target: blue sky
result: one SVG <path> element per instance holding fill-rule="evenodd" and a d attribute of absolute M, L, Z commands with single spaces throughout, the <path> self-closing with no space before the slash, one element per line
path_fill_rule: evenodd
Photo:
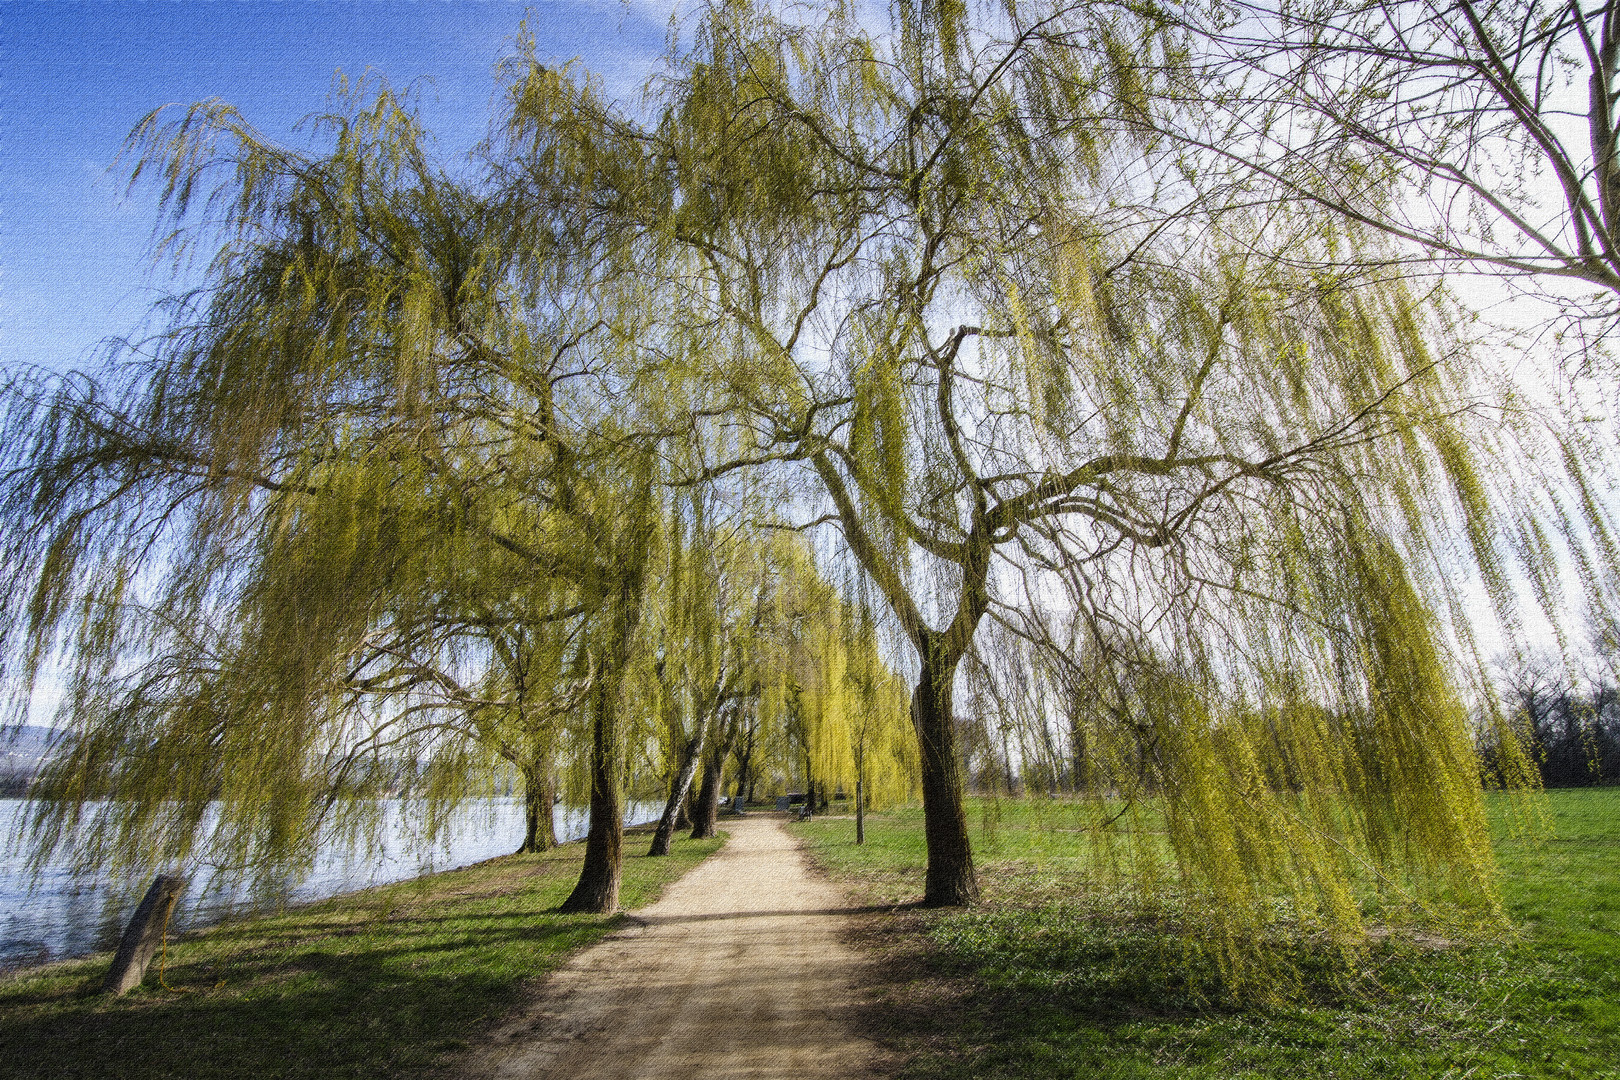
<path fill-rule="evenodd" d="M 420 80 L 423 117 L 446 154 L 463 152 L 482 138 L 491 110 L 495 67 L 526 14 L 543 57 L 558 63 L 578 56 L 615 93 L 632 96 L 649 75 L 667 36 L 671 3 L 647 0 L 308 0 L 0 0 L 0 367 L 38 364 L 60 369 L 87 365 L 103 338 L 135 330 L 151 302 L 174 284 L 165 273 L 152 270 L 147 251 L 155 210 L 147 192 L 125 197 L 125 173 L 109 172 L 131 127 L 160 104 L 223 98 L 269 136 L 294 141 L 297 120 L 323 107 L 336 69 L 355 77 L 371 69 L 401 87 Z"/>

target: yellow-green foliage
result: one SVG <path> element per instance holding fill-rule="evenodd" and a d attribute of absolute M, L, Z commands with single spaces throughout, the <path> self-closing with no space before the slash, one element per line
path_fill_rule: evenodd
<path fill-rule="evenodd" d="M 170 246 L 215 240 L 205 291 L 169 310 L 170 331 L 107 392 L 82 378 L 20 386 L 7 420 L 23 465 L 6 497 L 31 524 L 11 534 L 13 582 L 30 602 L 9 609 L 3 629 L 28 678 L 54 660 L 68 689 L 61 714 L 73 736 L 38 788 L 33 833 L 40 858 L 67 846 L 84 866 L 154 867 L 202 858 L 247 874 L 307 865 L 327 834 L 375 834 L 385 794 L 412 800 L 430 842 L 458 800 L 499 790 L 501 770 L 562 767 L 578 802 L 591 743 L 587 690 L 611 695 L 627 742 L 646 711 L 638 619 L 646 566 L 660 556 L 655 470 L 647 445 L 624 437 L 637 398 L 622 341 L 635 335 L 629 308 L 609 322 L 581 291 L 579 264 L 514 281 L 536 248 L 560 243 L 558 232 L 516 239 L 528 227 L 486 190 L 452 181 L 431 161 L 409 100 L 346 86 L 312 132 L 318 151 L 298 152 L 268 142 L 219 101 L 149 117 L 132 137 L 138 176 L 151 175 L 177 231 L 205 204 L 207 228 L 176 232 Z"/>
<path fill-rule="evenodd" d="M 700 406 L 706 454 L 688 475 L 714 482 L 743 471 L 800 486 L 803 517 L 825 514 L 910 652 L 938 739 L 968 729 L 978 760 L 1045 787 L 1084 790 L 1095 802 L 1100 870 L 1181 892 L 1234 972 L 1279 918 L 1350 946 L 1367 904 L 1439 915 L 1447 903 L 1486 923 L 1498 915 L 1470 736 L 1470 709 L 1497 716 L 1467 614 L 1479 593 L 1511 635 L 1519 623 L 1501 544 L 1543 527 L 1514 523 L 1520 428 L 1485 425 L 1501 401 L 1444 290 L 1353 271 L 1388 253 L 1349 222 L 1201 177 L 1196 159 L 1152 136 L 1158 121 L 1182 123 L 1196 76 L 1180 67 L 1182 39 L 1171 20 L 1094 6 L 1009 5 L 976 19 L 964 5 L 899 4 L 886 35 L 840 4 L 824 17 L 735 0 L 707 7 L 653 92 L 648 121 L 618 113 L 608 129 L 657 149 L 672 204 L 639 221 L 663 281 L 657 326 L 677 356 L 718 353 L 685 391 Z M 863 680 L 863 636 L 826 621 L 760 707 L 796 732 L 786 747 L 818 782 L 849 784 L 863 702 L 885 698 L 884 679 Z M 970 899 L 960 837 L 940 846 L 957 865 L 928 879 L 946 903 Z M 933 776 L 930 835 L 958 830 L 950 776 Z M 1556 608 L 1556 551 L 1545 543 L 1528 557 L 1543 570 L 1543 607 Z M 885 730 L 902 730 L 900 708 L 883 709 Z"/>
<path fill-rule="evenodd" d="M 100 794 L 122 799 L 88 850 L 150 860 L 190 853 L 209 800 L 223 800 L 222 860 L 297 859 L 311 830 L 365 822 L 366 797 L 400 784 L 440 808 L 475 788 L 492 758 L 549 746 L 583 794 L 595 727 L 656 773 L 699 727 L 753 724 L 778 773 L 901 800 L 929 765 L 933 836 L 960 829 L 951 754 L 919 755 L 913 731 L 969 732 L 1002 773 L 1091 798 L 1099 872 L 1182 895 L 1233 972 L 1280 921 L 1352 944 L 1364 911 L 1498 916 L 1469 712 L 1496 726 L 1509 781 L 1531 775 L 1491 690 L 1469 614 L 1481 595 L 1515 647 L 1524 636 L 1506 543 L 1545 614 L 1565 609 L 1565 556 L 1593 613 L 1620 588 L 1600 447 L 1558 431 L 1544 478 L 1444 290 L 1363 272 L 1389 252 L 1320 208 L 1216 183 L 1150 131 L 1189 107 L 1177 27 L 1154 12 L 1093 6 L 898 4 L 891 33 L 875 33 L 851 4 L 791 21 L 765 5 L 729 0 L 706 7 L 637 114 L 614 106 L 577 70 L 548 68 L 520 41 L 485 174 L 461 184 L 433 164 L 407 101 L 348 93 L 320 126 L 321 153 L 274 147 L 219 102 L 148 120 L 134 144 L 177 228 L 206 205 L 219 227 L 207 285 L 111 397 L 87 380 L 18 384 L 7 416 L 5 653 L 25 682 L 62 654 L 80 738 L 49 778 L 37 835 L 47 844 Z M 836 590 L 799 531 L 837 530 L 852 584 Z M 931 885 L 947 903 L 972 899 L 963 832 Z M 916 712 L 891 663 L 920 678 Z M 874 630 L 870 593 L 905 657 Z"/>
<path fill-rule="evenodd" d="M 765 675 L 760 710 L 777 751 L 771 765 L 785 777 L 804 777 L 804 768 L 825 793 L 837 788 L 852 793 L 858 778 L 874 805 L 893 805 L 913 797 L 917 788 L 915 743 L 908 716 L 909 689 L 891 669 L 879 649 L 869 610 L 840 596 L 822 574 L 808 546 L 794 534 L 782 534 L 772 542 L 772 563 L 786 626 L 791 627 L 763 657 Z"/>
<path fill-rule="evenodd" d="M 868 617 L 856 609 L 829 603 L 830 618 L 812 632 L 807 643 L 807 665 L 796 672 L 811 773 L 818 784 L 852 793 L 858 779 L 874 807 L 893 805 L 914 797 L 917 785 L 915 740 L 908 715 L 909 689 L 883 661 Z"/>

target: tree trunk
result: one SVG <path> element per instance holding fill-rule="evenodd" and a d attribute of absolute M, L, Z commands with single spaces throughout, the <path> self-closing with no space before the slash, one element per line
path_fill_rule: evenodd
<path fill-rule="evenodd" d="M 715 836 L 717 831 L 718 804 L 723 765 L 723 752 L 717 747 L 706 756 L 702 781 L 694 808 L 694 820 L 691 839 L 703 839 Z"/>
<path fill-rule="evenodd" d="M 1078 794 L 1089 790 L 1090 782 L 1088 763 L 1086 731 L 1083 725 L 1077 720 L 1071 724 L 1072 763 L 1071 770 L 1071 791 Z"/>
<path fill-rule="evenodd" d="M 585 858 L 580 877 L 573 891 L 558 910 L 564 913 L 611 913 L 617 909 L 622 859 L 622 805 L 619 787 L 619 760 L 622 753 L 617 725 L 617 694 L 610 691 L 609 684 L 616 688 L 617 678 L 605 673 L 592 693 L 593 733 L 591 764 L 592 783 L 589 826 Z"/>
<path fill-rule="evenodd" d="M 803 808 L 803 812 L 806 817 L 813 815 L 815 809 L 816 795 L 816 786 L 813 773 L 813 769 L 808 747 L 808 733 L 806 733 L 805 768 L 805 798 Z"/>
<path fill-rule="evenodd" d="M 617 909 L 622 865 L 623 818 L 621 779 L 625 750 L 620 715 L 620 691 L 640 617 L 647 558 L 645 522 L 637 522 L 633 527 L 643 532 L 635 538 L 636 550 L 623 552 L 609 638 L 596 663 L 591 697 L 592 731 L 590 817 L 584 861 L 578 883 L 559 909 L 563 913 L 612 913 Z"/>
<path fill-rule="evenodd" d="M 864 845 L 864 793 L 862 780 L 857 779 L 855 786 L 856 836 L 856 845 Z"/>
<path fill-rule="evenodd" d="M 911 713 L 921 752 L 921 766 L 928 861 L 923 902 L 925 906 L 955 906 L 975 903 L 979 894 L 965 818 L 962 781 L 956 755 L 952 703 L 954 675 L 962 654 L 942 649 L 937 640 L 930 638 L 922 651 L 921 672 L 912 698 Z"/>
<path fill-rule="evenodd" d="M 694 768 L 694 774 L 686 787 L 682 789 L 677 812 L 673 825 L 674 831 L 682 831 L 690 828 L 693 822 L 691 814 L 696 776 Z"/>
<path fill-rule="evenodd" d="M 677 826 L 677 819 L 691 786 L 692 779 L 701 756 L 707 724 L 699 724 L 697 733 L 688 741 L 683 749 L 679 767 L 672 781 L 669 797 L 656 829 L 648 856 L 663 856 L 669 853 L 671 837 Z"/>
<path fill-rule="evenodd" d="M 519 854 L 547 851 L 557 845 L 554 821 L 555 785 L 551 769 L 551 762 L 541 755 L 537 755 L 532 767 L 524 770 L 525 792 L 525 836 Z"/>
<path fill-rule="evenodd" d="M 738 772 L 736 788 L 737 797 L 741 800 L 739 808 L 752 800 L 750 788 L 753 782 L 750 772 L 750 768 L 752 753 L 745 754 L 739 753 L 737 757 L 738 761 Z"/>
<path fill-rule="evenodd" d="M 122 937 L 111 968 L 103 984 L 103 992 L 119 996 L 139 985 L 150 962 L 159 949 L 173 908 L 187 883 L 183 876 L 159 874 L 154 879 L 132 917 Z"/>

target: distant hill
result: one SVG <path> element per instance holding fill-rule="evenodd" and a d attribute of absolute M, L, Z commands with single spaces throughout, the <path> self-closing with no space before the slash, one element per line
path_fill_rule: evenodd
<path fill-rule="evenodd" d="M 38 772 L 60 733 L 54 729 L 35 725 L 27 725 L 13 729 L 0 729 L 0 795 L 18 795 L 24 793 L 28 784 Z"/>

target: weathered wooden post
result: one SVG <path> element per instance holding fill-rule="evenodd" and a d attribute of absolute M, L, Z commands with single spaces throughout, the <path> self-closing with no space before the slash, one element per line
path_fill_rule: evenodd
<path fill-rule="evenodd" d="M 172 910 L 187 885 L 186 878 L 180 875 L 158 874 L 133 915 L 122 937 L 111 968 L 103 985 L 103 992 L 118 996 L 141 984 L 146 968 L 159 948 Z"/>

